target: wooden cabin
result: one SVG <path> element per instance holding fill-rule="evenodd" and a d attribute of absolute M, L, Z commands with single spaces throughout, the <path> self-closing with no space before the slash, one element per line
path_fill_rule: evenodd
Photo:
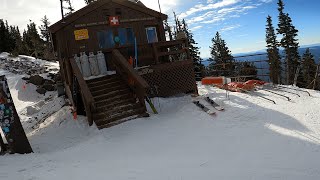
<path fill-rule="evenodd" d="M 61 20 L 50 27 L 55 53 L 60 65 L 62 79 L 66 93 L 72 104 L 80 114 L 83 109 L 91 126 L 94 122 L 99 129 L 111 126 L 137 116 L 146 115 L 146 110 L 145 97 L 167 97 L 182 93 L 197 93 L 197 89 L 194 72 L 193 62 L 189 55 L 187 40 L 182 38 L 178 40 L 170 41 L 166 41 L 166 31 L 162 22 L 167 19 L 167 15 L 157 12 L 146 7 L 141 2 L 137 3 L 126 0 L 98 0 L 77 11 Z M 91 51 L 96 55 L 98 51 L 102 51 L 104 56 L 108 72 L 116 72 L 108 75 L 86 78 L 83 77 L 74 57 L 84 52 L 88 55 Z"/>

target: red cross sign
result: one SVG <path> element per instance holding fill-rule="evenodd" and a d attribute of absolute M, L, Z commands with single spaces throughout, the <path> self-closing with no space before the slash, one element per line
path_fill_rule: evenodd
<path fill-rule="evenodd" d="M 111 26 L 118 26 L 120 24 L 119 20 L 119 16 L 110 16 L 109 18 L 109 22 Z"/>

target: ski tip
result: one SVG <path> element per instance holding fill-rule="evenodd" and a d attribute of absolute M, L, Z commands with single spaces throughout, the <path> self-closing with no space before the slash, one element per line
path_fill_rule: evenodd
<path fill-rule="evenodd" d="M 206 112 L 210 115 L 216 115 L 216 112 L 211 110 L 210 110 Z"/>

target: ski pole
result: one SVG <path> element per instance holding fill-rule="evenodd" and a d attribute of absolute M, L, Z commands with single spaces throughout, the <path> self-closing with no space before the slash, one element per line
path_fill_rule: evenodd
<path fill-rule="evenodd" d="M 255 95 L 266 100 L 273 102 L 275 104 L 277 103 L 275 101 L 265 97 L 258 95 L 256 93 L 253 95 Z M 245 90 L 240 88 L 240 90 L 250 94 L 250 91 Z"/>
<path fill-rule="evenodd" d="M 294 90 L 303 92 L 308 93 L 309 97 L 310 96 L 312 95 L 307 91 L 302 90 L 288 87 L 283 86 L 279 85 L 277 86 L 282 89 L 283 88 L 291 89 Z"/>
<path fill-rule="evenodd" d="M 298 95 L 296 96 L 301 97 L 299 94 L 291 92 L 284 90 L 280 89 L 276 89 L 276 90 L 284 92 L 291 94 Z"/>
<path fill-rule="evenodd" d="M 263 90 L 277 95 L 287 98 L 289 102 L 291 99 L 287 96 L 283 95 L 269 90 L 263 89 Z"/>

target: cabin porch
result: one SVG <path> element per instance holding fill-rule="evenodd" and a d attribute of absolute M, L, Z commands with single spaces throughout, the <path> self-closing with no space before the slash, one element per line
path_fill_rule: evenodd
<path fill-rule="evenodd" d="M 181 39 L 182 40 L 168 41 L 139 45 L 135 54 L 137 54 L 137 60 L 133 65 L 129 63 L 130 53 L 134 47 L 122 47 L 103 51 L 106 59 L 108 70 L 117 72 L 114 74 L 95 78 L 90 76 L 90 80 L 85 80 L 73 57 L 63 61 L 60 61 L 66 89 L 66 93 L 75 109 L 80 113 L 83 106 L 88 119 L 89 125 L 96 124 L 100 130 L 137 117 L 147 116 L 145 100 L 146 97 L 166 97 L 182 93 L 197 93 L 197 86 L 196 86 L 193 62 L 189 55 L 187 40 Z"/>

